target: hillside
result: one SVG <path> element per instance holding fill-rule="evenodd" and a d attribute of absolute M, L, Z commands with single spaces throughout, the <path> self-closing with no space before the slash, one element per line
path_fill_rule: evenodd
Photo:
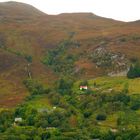
<path fill-rule="evenodd" d="M 16 18 L 16 17 L 18 18 L 16 19 L 21 18 L 21 21 L 25 16 L 25 18 L 38 17 L 45 15 L 45 14 L 37 9 L 34 8 L 34 7 L 27 4 L 14 2 L 10 1 L 11 2 L 4 2 L 6 3 L 2 2 L 4 3 L 1 2 L 0 7 L 0 17 L 3 18 L 7 18 L 5 17 L 10 18 L 10 17 L 12 18 Z"/>
<path fill-rule="evenodd" d="M 21 3 L 11 2 L 7 2 L 5 3 L 0 3 L 0 11 L 1 15 L 0 22 L 0 38 L 1 42 L 0 46 L 0 58 L 2 62 L 4 57 L 5 60 L 6 58 L 6 62 L 1 64 L 1 74 L 2 80 L 7 80 L 13 81 L 13 76 L 15 80 L 19 81 L 18 84 L 22 82 L 27 76 L 25 69 L 28 62 L 26 58 L 32 57 L 32 62 L 31 67 L 33 76 L 38 79 L 46 83 L 54 80 L 58 76 L 49 68 L 48 70 L 47 66 L 43 65 L 42 60 L 46 55 L 48 49 L 52 49 L 57 47 L 60 43 L 66 40 L 72 43 L 65 53 L 65 58 L 71 55 L 73 57 L 77 57 L 73 62 L 73 72 L 80 77 L 86 78 L 115 72 L 111 69 L 116 69 L 116 63 L 109 68 L 102 68 L 96 64 L 101 62 L 102 66 L 107 62 L 103 62 L 100 57 L 100 52 L 95 63 L 94 53 L 100 48 L 103 48 L 103 53 L 107 54 L 110 58 L 117 55 L 117 57 L 121 56 L 125 58 L 120 65 L 124 65 L 124 71 L 129 64 L 129 59 L 134 56 L 139 59 L 140 41 L 140 33 L 137 22 L 129 23 L 125 23 L 117 21 L 110 19 L 99 17 L 91 13 L 61 14 L 56 16 L 52 16 L 46 15 L 33 7 L 29 5 Z M 14 67 L 19 64 L 14 63 L 14 59 L 18 59 L 20 63 L 17 69 Z M 4 68 L 5 64 L 8 70 L 7 72 Z M 24 87 L 21 83 L 18 87 Z M 112 61 L 119 61 L 118 57 L 117 59 Z M 68 63 L 66 59 L 61 61 L 65 61 Z M 13 71 L 16 71 L 14 75 L 13 75 Z M 6 76 L 11 74 L 12 76 Z M 106 65 L 110 65 L 109 63 Z M 123 72 L 123 68 L 121 68 Z"/>
<path fill-rule="evenodd" d="M 133 140 L 135 137 L 139 139 L 140 125 L 140 87 L 139 89 L 140 78 L 128 79 L 126 75 L 130 67 L 136 65 L 140 60 L 140 21 L 130 22 L 123 22 L 98 16 L 92 13 L 66 13 L 58 15 L 48 15 L 43 13 L 32 6 L 28 4 L 13 2 L 0 3 L 0 139 L 5 140 L 13 138 L 18 140 L 27 139 L 44 140 L 46 139 L 55 140 L 59 139 L 64 140 L 87 140 L 91 139 L 112 140 L 129 140 Z M 13 123 L 16 117 L 22 117 L 23 121 Z M 87 86 L 87 90 L 80 90 L 79 86 Z"/>

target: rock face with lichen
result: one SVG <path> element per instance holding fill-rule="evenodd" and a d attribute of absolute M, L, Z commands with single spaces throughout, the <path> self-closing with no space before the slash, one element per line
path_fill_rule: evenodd
<path fill-rule="evenodd" d="M 93 61 L 96 65 L 98 67 L 104 68 L 105 69 L 107 74 L 111 76 L 123 76 L 127 74 L 129 66 L 129 62 L 126 56 L 123 54 L 119 52 L 117 52 L 115 53 L 108 50 L 107 49 L 107 48 L 103 46 L 100 46 L 96 49 L 95 49 L 91 56 L 91 57 Z"/>

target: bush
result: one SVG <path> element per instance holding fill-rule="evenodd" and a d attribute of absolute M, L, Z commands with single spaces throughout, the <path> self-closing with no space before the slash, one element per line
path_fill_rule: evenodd
<path fill-rule="evenodd" d="M 138 135 L 133 139 L 136 140 L 140 140 L 140 134 Z"/>
<path fill-rule="evenodd" d="M 140 102 L 136 102 L 138 101 L 134 102 L 131 106 L 131 107 L 132 110 L 136 110 L 140 109 Z"/>
<path fill-rule="evenodd" d="M 99 114 L 96 116 L 96 120 L 102 121 L 106 120 L 107 117 L 106 114 Z"/>
<path fill-rule="evenodd" d="M 84 117 L 87 118 L 91 116 L 92 115 L 92 111 L 90 110 L 86 110 L 84 113 Z"/>

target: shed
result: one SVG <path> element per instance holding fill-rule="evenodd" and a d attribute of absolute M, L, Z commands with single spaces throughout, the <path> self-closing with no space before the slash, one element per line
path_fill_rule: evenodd
<path fill-rule="evenodd" d="M 15 118 L 15 122 L 17 123 L 18 122 L 22 122 L 22 118 Z"/>

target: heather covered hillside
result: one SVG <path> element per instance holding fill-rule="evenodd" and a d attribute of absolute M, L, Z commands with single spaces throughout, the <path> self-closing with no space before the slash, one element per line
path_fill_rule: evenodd
<path fill-rule="evenodd" d="M 5 140 L 11 139 L 16 140 L 88 140 L 92 139 L 111 140 L 138 140 L 140 129 L 140 87 L 140 34 L 139 21 L 131 22 L 122 22 L 111 19 L 100 17 L 92 13 L 68 13 L 57 15 L 48 15 L 27 4 L 12 2 L 0 3 L 0 139 Z"/>

